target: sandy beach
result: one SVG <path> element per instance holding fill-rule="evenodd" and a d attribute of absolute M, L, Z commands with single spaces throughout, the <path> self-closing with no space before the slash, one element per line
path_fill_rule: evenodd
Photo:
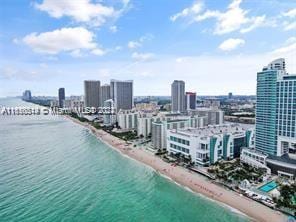
<path fill-rule="evenodd" d="M 236 209 L 245 214 L 253 221 L 272 222 L 276 222 L 287 221 L 287 216 L 277 211 L 271 209 L 246 197 L 242 196 L 235 192 L 223 188 L 213 183 L 202 176 L 181 167 L 175 166 L 177 167 L 172 166 L 150 152 L 144 149 L 138 148 L 134 148 L 126 144 L 126 142 L 102 130 L 97 129 L 87 123 L 81 122 L 73 118 L 67 116 L 66 118 L 91 130 L 94 135 L 103 142 L 121 153 L 149 166 L 161 174 L 172 179 L 172 180 L 181 185 L 189 188 L 196 193 L 201 194 L 211 199 L 227 205 L 232 208 Z"/>

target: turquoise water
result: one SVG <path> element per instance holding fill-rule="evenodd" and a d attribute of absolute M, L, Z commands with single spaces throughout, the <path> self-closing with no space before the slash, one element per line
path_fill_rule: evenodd
<path fill-rule="evenodd" d="M 247 221 L 247 218 L 233 212 L 231 210 L 190 192 L 170 181 L 160 176 L 156 172 L 141 164 L 122 156 L 96 139 L 88 130 L 61 117 L 43 116 L 20 116 L 8 117 L 0 116 L 0 221 L 7 222 L 34 222 L 77 221 L 81 222 L 120 221 L 159 221 L 163 222 L 188 221 L 226 222 Z M 0 105 L 12 106 L 17 105 L 30 105 L 19 100 L 13 99 L 0 99 Z"/>
<path fill-rule="evenodd" d="M 266 192 L 269 192 L 274 189 L 278 186 L 276 182 L 274 181 L 270 181 L 272 182 L 269 182 L 259 188 L 259 190 Z"/>

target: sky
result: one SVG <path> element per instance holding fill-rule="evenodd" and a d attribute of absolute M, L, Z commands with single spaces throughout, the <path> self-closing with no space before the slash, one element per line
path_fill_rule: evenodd
<path fill-rule="evenodd" d="M 30 89 L 33 95 L 41 95 L 56 96 L 59 87 L 65 87 L 67 96 L 83 94 L 83 80 L 100 80 L 102 84 L 109 83 L 111 79 L 134 80 L 134 96 L 152 95 L 170 95 L 170 86 L 174 79 L 185 81 L 187 91 L 192 91 L 200 95 L 226 95 L 229 91 L 236 95 L 256 95 L 256 73 L 273 60 L 281 57 L 286 59 L 287 72 L 296 74 L 296 0 L 290 0 L 162 0 L 14 0 L 1 0 L 0 5 L 0 97 L 21 95 L 24 90 Z"/>

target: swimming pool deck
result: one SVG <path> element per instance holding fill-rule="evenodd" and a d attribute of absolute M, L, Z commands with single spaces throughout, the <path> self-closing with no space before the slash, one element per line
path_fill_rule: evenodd
<path fill-rule="evenodd" d="M 258 188 L 260 191 L 263 191 L 267 193 L 271 191 L 277 187 L 278 187 L 278 185 L 274 180 L 272 181 L 271 181 Z"/>

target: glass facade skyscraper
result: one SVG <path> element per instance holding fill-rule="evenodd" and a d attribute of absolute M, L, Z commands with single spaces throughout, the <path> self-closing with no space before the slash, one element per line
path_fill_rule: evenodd
<path fill-rule="evenodd" d="M 255 140 L 256 150 L 260 151 L 267 154 L 280 156 L 289 152 L 289 150 L 294 148 L 296 143 L 295 127 L 296 109 L 296 75 L 288 75 L 285 70 L 285 59 L 277 59 L 271 63 L 260 72 L 257 73 L 257 93 L 256 116 L 256 138 Z"/>
<path fill-rule="evenodd" d="M 59 102 L 59 106 L 60 108 L 63 107 L 65 99 L 65 88 L 59 88 L 58 93 Z"/>
<path fill-rule="evenodd" d="M 185 97 L 186 110 L 195 110 L 196 108 L 196 93 L 194 92 L 186 92 L 186 97 L 185 95 L 186 99 Z"/>
<path fill-rule="evenodd" d="M 122 81 L 120 80 L 116 80 L 112 79 L 110 83 L 110 95 L 112 100 L 113 98 L 115 108 L 117 112 L 122 109 L 123 110 L 128 110 L 132 109 L 134 105 L 133 96 L 133 81 L 131 80 Z"/>
<path fill-rule="evenodd" d="M 262 152 L 272 154 L 276 154 L 276 145 L 277 147 L 276 138 L 276 109 L 277 103 L 276 105 L 277 79 L 277 70 L 264 70 L 264 71 L 257 73 L 257 92 L 256 115 L 256 149 Z"/>
<path fill-rule="evenodd" d="M 174 80 L 174 81 L 171 85 L 171 96 L 172 112 L 178 113 L 186 111 L 185 110 L 185 82 L 180 80 Z"/>
<path fill-rule="evenodd" d="M 100 97 L 101 106 L 103 107 L 106 100 L 112 99 L 111 98 L 110 89 L 110 85 L 108 84 L 104 84 L 106 85 L 102 85 L 100 88 L 100 95 L 101 99 Z"/>
<path fill-rule="evenodd" d="M 84 101 L 85 107 L 96 107 L 96 108 L 100 106 L 100 81 L 94 80 L 85 80 L 84 83 Z"/>
<path fill-rule="evenodd" d="M 280 154 L 287 153 L 291 151 L 295 154 L 296 148 L 296 130 L 295 132 L 296 124 L 296 75 L 287 75 L 282 77 L 282 79 L 278 80 L 277 85 L 277 128 L 278 132 L 277 139 L 277 153 Z"/>

